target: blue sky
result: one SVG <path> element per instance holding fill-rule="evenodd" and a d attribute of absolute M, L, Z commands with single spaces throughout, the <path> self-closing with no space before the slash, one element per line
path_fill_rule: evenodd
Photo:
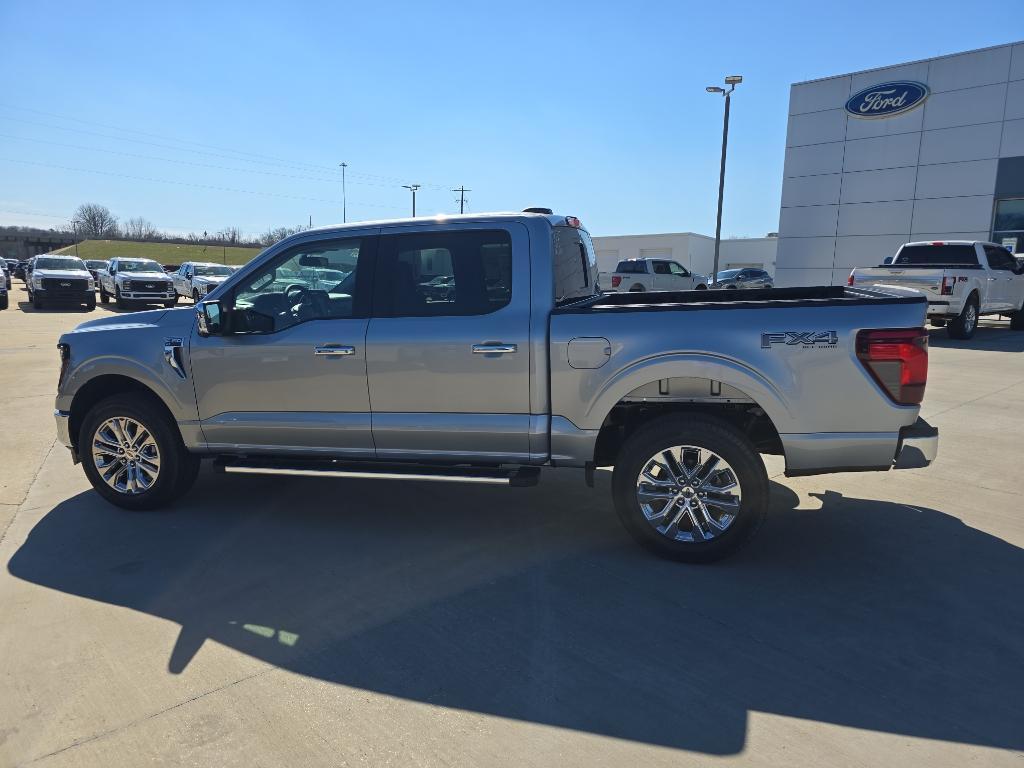
<path fill-rule="evenodd" d="M 166 230 L 212 232 L 229 225 L 254 234 L 274 226 L 341 221 L 340 160 L 348 161 L 348 220 L 407 216 L 410 194 L 399 185 L 420 182 L 418 213 L 457 212 L 453 187 L 467 186 L 470 211 L 513 210 L 536 204 L 579 215 L 594 234 L 682 231 L 713 233 L 723 100 L 703 90 L 732 72 L 745 76 L 733 100 L 723 236 L 756 236 L 777 229 L 789 85 L 793 82 L 1008 42 L 1019 38 L 1020 2 L 930 2 L 474 3 L 386 2 L 260 3 L 96 3 L 1 0 L 0 13 L 0 224 L 55 225 L 83 202 L 102 202 L 123 219 L 142 215 Z"/>

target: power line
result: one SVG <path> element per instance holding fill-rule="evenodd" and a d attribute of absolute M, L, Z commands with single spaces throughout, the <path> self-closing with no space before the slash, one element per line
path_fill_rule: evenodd
<path fill-rule="evenodd" d="M 139 159 L 144 159 L 170 163 L 187 166 L 254 174 L 283 178 L 321 182 L 334 184 L 338 182 L 336 176 L 331 178 L 286 174 L 256 169 L 231 167 L 199 162 L 105 149 L 99 148 L 0 133 L 0 138 L 19 140 L 59 147 L 95 152 Z M 373 186 L 382 188 L 393 189 L 394 185 L 390 184 L 361 181 L 354 182 L 361 186 Z"/>
<path fill-rule="evenodd" d="M 116 141 L 124 141 L 166 149 L 178 152 L 188 152 L 201 155 L 308 172 L 312 170 L 329 173 L 335 170 L 330 166 L 309 163 L 225 148 L 131 129 L 83 120 L 70 116 L 6 104 L 0 104 L 1 107 L 32 112 L 78 123 L 138 134 L 168 141 L 218 149 L 218 153 L 164 144 L 123 136 L 118 136 L 69 126 L 48 124 L 0 114 L 0 119 L 8 120 L 34 126 L 89 135 Z M 352 173 L 357 177 L 397 183 L 402 181 L 402 177 L 397 177 L 363 173 Z M 446 189 L 447 185 L 429 183 L 422 186 L 438 189 Z M 223 152 L 235 153 L 230 155 L 220 154 Z M 241 158 L 237 155 L 249 155 Z"/>
<path fill-rule="evenodd" d="M 342 204 L 339 200 L 284 194 L 202 184 L 124 174 L 100 170 L 67 166 L 42 162 L 0 157 L 0 161 L 86 173 L 143 181 L 218 191 L 241 193 L 262 196 L 296 200 L 319 202 L 335 205 Z M 402 210 L 396 206 L 366 203 L 358 203 L 363 206 L 393 210 Z"/>

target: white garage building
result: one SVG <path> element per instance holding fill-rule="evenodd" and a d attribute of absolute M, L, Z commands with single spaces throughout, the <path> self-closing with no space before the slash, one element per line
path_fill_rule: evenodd
<path fill-rule="evenodd" d="M 713 270 L 714 238 L 692 232 L 638 235 L 602 236 L 593 238 L 600 274 L 606 274 L 614 271 L 618 261 L 633 258 L 653 258 L 675 260 L 693 272 L 709 276 Z M 747 267 L 762 268 L 773 274 L 775 265 L 777 238 L 773 237 L 727 239 L 721 240 L 719 270 Z"/>
<path fill-rule="evenodd" d="M 852 267 L 876 265 L 909 240 L 980 239 L 1003 243 L 1017 251 L 1024 251 L 1024 42 L 795 84 L 791 87 L 775 285 L 843 284 Z"/>

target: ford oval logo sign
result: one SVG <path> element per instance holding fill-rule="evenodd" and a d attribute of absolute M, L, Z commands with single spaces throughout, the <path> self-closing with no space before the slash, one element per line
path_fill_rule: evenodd
<path fill-rule="evenodd" d="M 859 118 L 886 118 L 903 114 L 923 104 L 929 93 L 928 85 L 913 81 L 895 81 L 872 86 L 864 89 L 850 97 L 846 103 L 845 108 L 848 113 Z"/>

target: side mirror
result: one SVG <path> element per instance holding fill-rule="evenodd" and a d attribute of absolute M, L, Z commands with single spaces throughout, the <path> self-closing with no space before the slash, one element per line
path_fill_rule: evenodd
<path fill-rule="evenodd" d="M 196 309 L 198 322 L 198 334 L 204 337 L 224 335 L 228 333 L 226 321 L 229 311 L 226 301 L 207 301 L 199 303 Z"/>

